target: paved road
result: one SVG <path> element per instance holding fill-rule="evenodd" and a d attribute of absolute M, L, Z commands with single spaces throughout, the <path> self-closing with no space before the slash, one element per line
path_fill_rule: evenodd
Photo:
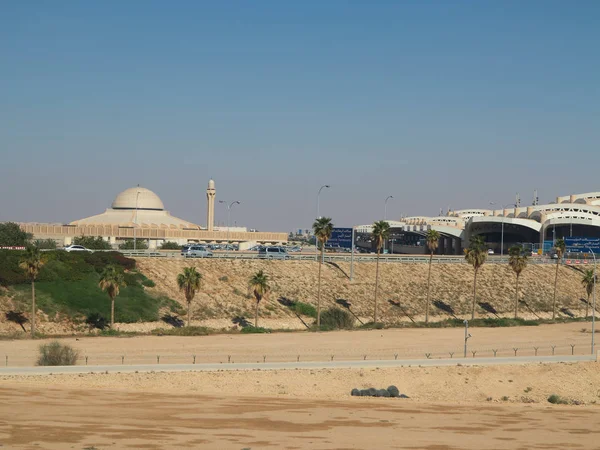
<path fill-rule="evenodd" d="M 558 356 L 477 358 L 394 360 L 382 360 L 307 362 L 242 363 L 178 364 L 111 365 L 85 366 L 24 367 L 10 367 L 0 368 L 0 375 L 32 375 L 106 372 L 119 373 L 144 372 L 220 371 L 225 370 L 267 370 L 298 369 L 332 369 L 355 368 L 389 368 L 407 366 L 446 366 L 459 364 L 464 365 L 509 365 L 533 363 L 557 363 L 564 362 L 597 361 L 594 355 Z"/>

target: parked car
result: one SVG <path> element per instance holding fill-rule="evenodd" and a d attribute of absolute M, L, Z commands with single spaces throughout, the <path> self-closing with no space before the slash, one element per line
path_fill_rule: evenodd
<path fill-rule="evenodd" d="M 289 259 L 290 257 L 288 254 L 286 249 L 281 247 L 265 247 L 260 249 L 258 253 L 258 257 L 262 259 Z"/>
<path fill-rule="evenodd" d="M 201 257 L 199 258 L 208 257 L 212 257 L 213 255 L 212 251 L 211 251 L 204 246 L 200 245 L 192 245 L 184 252 L 182 252 L 182 256 L 189 258 Z"/>
<path fill-rule="evenodd" d="M 488 249 L 488 255 L 494 255 L 494 250 L 492 249 Z"/>
<path fill-rule="evenodd" d="M 92 252 L 92 250 L 80 245 L 70 245 L 66 247 L 64 247 L 64 250 L 67 252 Z"/>

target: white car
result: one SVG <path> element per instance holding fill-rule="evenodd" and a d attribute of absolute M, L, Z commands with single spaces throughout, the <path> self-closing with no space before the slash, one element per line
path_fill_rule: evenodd
<path fill-rule="evenodd" d="M 488 255 L 494 255 L 494 250 L 492 249 L 488 249 Z"/>
<path fill-rule="evenodd" d="M 189 258 L 194 258 L 198 257 L 202 258 L 207 257 L 212 257 L 213 253 L 204 246 L 200 245 L 191 245 L 186 251 L 182 251 L 182 256 Z"/>
<path fill-rule="evenodd" d="M 93 252 L 89 249 L 88 249 L 83 246 L 79 245 L 70 245 L 66 247 L 63 249 L 67 252 Z"/>

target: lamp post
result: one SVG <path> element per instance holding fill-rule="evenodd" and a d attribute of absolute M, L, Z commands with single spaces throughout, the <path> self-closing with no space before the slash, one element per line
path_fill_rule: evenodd
<path fill-rule="evenodd" d="M 138 216 L 138 200 L 140 192 L 139 189 L 136 194 L 136 200 L 135 217 L 133 231 L 134 238 L 133 241 L 133 250 L 136 251 L 136 228 Z"/>
<path fill-rule="evenodd" d="M 387 220 L 387 201 L 394 198 L 393 196 L 389 195 L 390 196 L 386 197 L 384 204 L 384 221 Z"/>
<path fill-rule="evenodd" d="M 225 204 L 227 208 L 228 212 L 227 227 L 227 236 L 226 255 L 228 252 L 229 243 L 230 229 L 230 224 L 231 210 L 232 206 L 233 206 L 237 204 L 241 204 L 241 202 L 236 200 L 230 203 L 225 202 L 227 201 L 220 200 L 219 203 Z"/>
<path fill-rule="evenodd" d="M 505 215 L 504 211 L 507 206 L 510 206 L 510 204 L 506 205 L 500 205 L 502 208 L 502 212 L 501 231 L 501 256 L 503 256 L 503 252 L 504 232 L 504 221 Z M 495 205 L 497 203 L 493 202 L 488 203 L 491 205 Z"/>
<path fill-rule="evenodd" d="M 595 254 L 589 246 L 588 249 L 592 254 L 594 261 L 594 273 L 593 296 L 593 302 L 592 307 L 593 305 L 592 316 L 592 326 L 591 333 L 592 331 L 591 344 L 591 354 L 594 355 L 595 339 L 595 322 L 596 300 L 596 281 L 597 277 L 596 272 L 596 259 Z"/>
<path fill-rule="evenodd" d="M 327 189 L 331 187 L 330 185 L 322 185 L 319 190 L 317 196 L 317 213 L 316 218 L 320 220 L 320 195 L 322 190 L 326 188 L 328 188 Z M 318 242 L 316 236 L 315 237 L 315 249 L 316 247 L 315 256 L 315 260 L 319 261 L 318 260 Z"/>

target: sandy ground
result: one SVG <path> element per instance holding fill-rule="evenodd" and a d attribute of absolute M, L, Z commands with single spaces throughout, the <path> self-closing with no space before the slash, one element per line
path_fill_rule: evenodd
<path fill-rule="evenodd" d="M 456 359 L 463 354 L 464 328 L 446 328 L 442 329 L 399 329 L 343 331 L 322 333 L 302 332 L 245 335 L 231 334 L 191 337 L 159 336 L 62 338 L 61 342 L 71 345 L 80 352 L 79 364 L 84 364 L 87 355 L 89 365 L 104 364 L 121 364 L 123 356 L 125 364 L 144 363 L 155 363 L 158 355 L 161 363 L 191 363 L 194 354 L 199 362 L 257 362 L 266 357 L 268 361 L 330 360 L 332 356 L 337 360 L 370 359 L 404 359 L 424 359 L 428 353 L 433 358 L 449 358 L 451 351 Z M 590 323 L 567 323 L 526 327 L 500 328 L 470 328 L 469 357 L 473 357 L 471 351 L 476 351 L 476 356 L 493 356 L 493 350 L 497 349 L 497 356 L 514 356 L 514 349 L 518 348 L 517 355 L 535 355 L 534 347 L 538 347 L 538 355 L 550 355 L 554 345 L 556 354 L 588 354 L 590 350 Z M 37 357 L 39 346 L 49 340 L 0 340 L 0 364 L 11 366 L 33 366 Z"/>
<path fill-rule="evenodd" d="M 258 270 L 264 270 L 270 279 L 272 293 L 261 305 L 261 318 L 293 318 L 292 314 L 276 300 L 281 297 L 316 304 L 318 264 L 313 261 L 202 260 L 185 260 L 138 258 L 137 263 L 140 270 L 156 283 L 155 291 L 166 294 L 185 305 L 184 295 L 177 288 L 176 277 L 186 266 L 195 266 L 203 276 L 203 285 L 193 304 L 193 314 L 196 319 L 231 318 L 237 315 L 253 316 L 253 300 L 246 297 L 248 279 Z M 428 263 L 381 263 L 380 268 L 380 320 L 388 322 L 409 321 L 401 309 L 390 304 L 388 300 L 399 302 L 409 314 L 419 319 L 424 314 L 428 269 Z M 322 278 L 322 304 L 326 307 L 333 305 L 336 299 L 345 299 L 351 302 L 353 310 L 361 317 L 372 317 L 376 263 L 372 262 L 355 263 L 353 282 L 349 281 L 350 263 L 340 262 L 336 265 L 324 264 Z M 473 269 L 467 264 L 434 264 L 432 268 L 431 287 L 431 299 L 443 301 L 453 307 L 457 315 L 470 313 L 472 297 Z M 478 301 L 490 303 L 501 315 L 512 317 L 515 297 L 515 275 L 507 264 L 485 264 L 480 270 L 478 277 Z M 541 318 L 548 318 L 552 303 L 555 272 L 554 264 L 530 265 L 522 272 L 520 283 L 520 296 Z M 583 316 L 586 305 L 579 299 L 587 297 L 580 281 L 582 273 L 562 265 L 559 269 L 558 309 L 566 306 L 575 316 Z M 432 320 L 446 319 L 449 315 L 432 307 Z M 523 305 L 521 311 L 522 317 L 536 317 Z M 478 306 L 476 313 L 483 318 L 490 315 Z"/>
<path fill-rule="evenodd" d="M 3 377 L 0 382 L 0 446 L 13 449 L 161 449 L 184 448 L 230 449 L 362 449 L 381 448 L 442 450 L 457 449 L 587 449 L 600 448 L 597 438 L 600 410 L 593 402 L 600 401 L 600 372 L 598 362 L 526 366 L 410 368 L 360 370 L 356 369 L 193 373 L 99 374 L 26 377 Z M 352 387 L 385 387 L 396 384 L 411 399 L 365 398 L 349 397 Z M 552 393 L 587 404 L 583 406 L 550 405 L 544 400 Z"/>

